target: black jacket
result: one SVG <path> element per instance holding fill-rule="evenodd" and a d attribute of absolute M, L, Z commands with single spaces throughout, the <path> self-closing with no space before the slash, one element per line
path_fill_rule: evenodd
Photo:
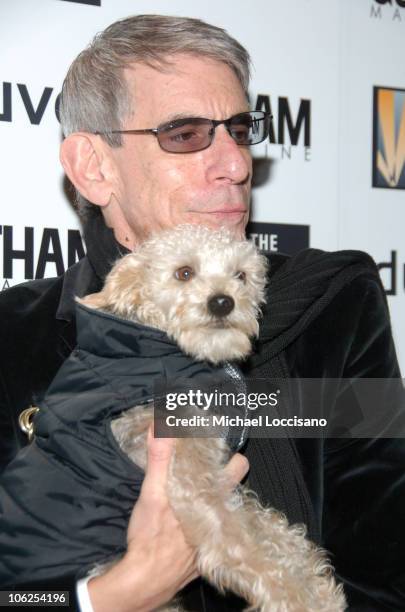
<path fill-rule="evenodd" d="M 249 484 L 265 502 L 285 512 L 291 522 L 306 522 L 314 539 L 318 539 L 330 552 L 339 576 L 344 581 L 351 611 L 398 610 L 405 609 L 405 550 L 402 518 L 405 514 L 404 482 L 405 443 L 402 439 L 338 440 L 303 439 L 293 441 L 250 439 L 245 450 L 251 465 Z M 254 355 L 245 365 L 245 374 L 258 377 L 275 376 L 310 378 L 399 377 L 399 372 L 391 332 L 386 301 L 376 267 L 366 255 L 351 252 L 331 254 L 308 250 L 291 259 L 277 254 L 269 255 L 271 263 L 268 306 L 262 321 L 260 338 Z M 73 311 L 73 294 L 81 296 L 100 289 L 102 282 L 91 259 L 86 258 L 59 278 L 36 281 L 4 292 L 0 299 L 1 383 L 0 408 L 3 466 L 28 442 L 17 426 L 18 414 L 46 390 L 61 364 L 74 348 L 76 335 Z M 216 602 L 207 604 L 210 610 L 236 610 L 235 605 Z M 403 407 L 398 405 L 398 431 L 405 431 Z M 67 582 L 55 580 L 52 584 L 66 586 Z M 336 410 L 343 409 L 336 403 Z"/>
<path fill-rule="evenodd" d="M 40 410 L 34 419 L 35 437 L 31 444 L 20 451 L 0 476 L 0 581 L 2 587 L 22 584 L 34 578 L 38 581 L 72 575 L 83 577 L 94 565 L 106 563 L 126 551 L 126 533 L 130 515 L 139 495 L 144 473 L 120 449 L 111 432 L 111 422 L 124 411 L 136 405 L 146 405 L 159 396 L 158 382 L 173 389 L 176 381 L 189 381 L 198 389 L 219 388 L 236 393 L 243 378 L 233 364 L 214 365 L 196 360 L 183 353 L 165 332 L 76 304 L 77 346 L 61 367 L 42 400 L 38 403 Z M 220 433 L 236 443 L 236 433 L 244 434 L 243 428 L 234 428 L 231 437 L 225 427 Z M 26 556 L 27 547 L 33 552 L 28 565 Z M 38 478 L 38 474 L 46 474 L 46 478 Z"/>

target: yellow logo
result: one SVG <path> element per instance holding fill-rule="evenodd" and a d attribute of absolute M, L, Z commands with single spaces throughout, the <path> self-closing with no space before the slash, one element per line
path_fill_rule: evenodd
<path fill-rule="evenodd" d="M 405 90 L 379 87 L 374 87 L 374 114 L 373 153 L 373 187 L 405 189 Z"/>

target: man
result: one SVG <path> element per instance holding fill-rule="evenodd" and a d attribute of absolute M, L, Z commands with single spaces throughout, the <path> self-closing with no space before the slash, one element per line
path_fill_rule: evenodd
<path fill-rule="evenodd" d="M 240 134 L 241 113 L 250 111 L 247 97 L 249 58 L 242 46 L 220 29 L 197 20 L 149 15 L 130 18 L 111 25 L 75 60 L 64 82 L 61 105 L 61 122 L 66 137 L 61 147 L 61 161 L 78 194 L 79 208 L 84 217 L 88 255 L 62 278 L 36 281 L 3 293 L 0 305 L 3 322 L 8 314 L 8 325 L 0 331 L 5 354 L 1 365 L 3 438 L 9 441 L 5 448 L 4 466 L 26 441 L 18 430 L 17 415 L 42 394 L 75 344 L 73 296 L 97 291 L 115 259 L 144 240 L 151 232 L 181 223 L 200 223 L 213 228 L 225 226 L 237 235 L 243 234 L 249 213 L 252 160 L 248 144 Z M 264 502 L 284 511 L 292 522 L 306 522 L 310 536 L 329 548 L 350 602 L 350 610 L 403 610 L 405 598 L 399 570 L 405 556 L 391 518 L 404 506 L 401 487 L 405 450 L 401 440 L 249 440 L 244 452 L 250 461 L 249 482 Z M 399 377 L 383 290 L 374 266 L 366 256 L 310 252 L 293 259 L 276 255 L 270 256 L 270 313 L 264 317 L 257 353 L 244 368 L 248 376 L 313 377 Z M 174 441 L 149 439 L 148 473 L 128 527 L 128 548 L 123 560 L 104 575 L 88 581 L 88 594 L 94 611 L 148 611 L 160 606 L 196 577 L 195 552 L 189 548 L 167 502 L 165 483 Z M 236 610 L 241 602 L 215 595 L 197 580 L 186 589 L 195 609 Z M 227 467 L 231 487 L 245 475 L 249 462 L 237 454 Z M 87 592 L 81 583 L 79 595 L 84 607 Z M 403 428 L 403 412 L 393 416 Z M 197 127 L 202 131 L 195 144 Z M 298 282 L 300 295 L 293 293 Z"/>

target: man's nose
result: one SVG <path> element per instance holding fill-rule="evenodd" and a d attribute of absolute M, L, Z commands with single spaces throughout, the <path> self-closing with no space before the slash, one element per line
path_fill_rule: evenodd
<path fill-rule="evenodd" d="M 211 145 L 206 151 L 208 155 L 207 177 L 209 181 L 215 181 L 220 180 L 238 184 L 248 182 L 251 177 L 252 167 L 252 160 L 249 146 L 241 146 L 237 144 L 223 125 L 219 125 L 216 129 L 213 141 Z"/>

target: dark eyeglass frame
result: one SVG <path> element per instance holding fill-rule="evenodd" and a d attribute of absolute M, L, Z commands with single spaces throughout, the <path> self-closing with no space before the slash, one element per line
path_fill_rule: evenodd
<path fill-rule="evenodd" d="M 234 115 L 227 119 L 223 120 L 217 120 L 199 117 L 186 117 L 162 124 L 156 128 L 102 131 L 98 131 L 92 132 L 96 135 L 123 134 L 151 134 L 157 137 L 158 143 L 162 150 L 172 153 L 191 153 L 203 150 L 209 147 L 212 143 L 214 139 L 216 128 L 220 125 L 224 125 L 230 135 L 239 146 L 251 146 L 264 141 L 269 133 L 270 123 L 274 115 L 264 111 L 248 111 Z M 181 150 L 181 146 L 171 148 L 167 148 L 163 139 L 163 135 L 167 135 L 170 131 L 178 129 L 187 125 L 212 126 L 206 135 L 208 139 L 202 144 L 188 150 Z M 243 124 L 248 125 L 247 116 L 253 123 L 258 122 L 263 122 L 263 132 L 258 140 L 254 142 L 248 142 L 238 141 L 232 131 L 232 127 Z"/>

